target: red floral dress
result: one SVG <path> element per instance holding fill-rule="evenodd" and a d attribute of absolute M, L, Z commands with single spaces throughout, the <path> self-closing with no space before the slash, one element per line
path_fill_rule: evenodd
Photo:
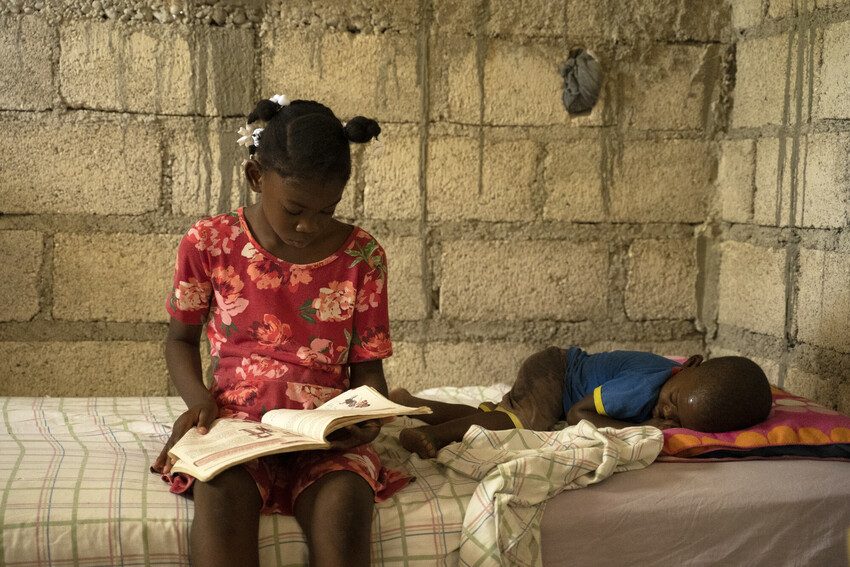
<path fill-rule="evenodd" d="M 173 288 L 166 302 L 169 315 L 188 325 L 206 324 L 214 371 L 211 389 L 222 415 L 258 420 L 266 411 L 279 408 L 312 409 L 349 387 L 347 365 L 391 356 L 386 288 L 386 259 L 383 249 L 371 235 L 356 226 L 337 253 L 312 264 L 291 264 L 264 250 L 249 231 L 242 209 L 198 221 L 179 243 Z M 315 451 L 260 459 L 245 465 L 256 480 L 265 504 L 263 512 L 291 513 L 296 495 L 323 474 L 335 470 L 351 470 L 363 476 L 375 491 L 377 500 L 384 500 L 411 480 L 403 473 L 383 468 L 372 446 L 366 445 L 346 451 Z"/>

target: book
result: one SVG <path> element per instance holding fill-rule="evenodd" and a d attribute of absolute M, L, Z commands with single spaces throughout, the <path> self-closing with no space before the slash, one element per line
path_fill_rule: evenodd
<path fill-rule="evenodd" d="M 330 447 L 327 436 L 334 431 L 363 421 L 405 415 L 427 414 L 432 412 L 428 407 L 410 407 L 394 403 L 369 385 L 345 391 L 313 410 L 293 409 L 277 409 L 266 412 L 259 422 L 235 418 L 219 418 L 214 421 L 206 434 L 201 435 L 195 427 L 191 429 L 167 452 L 174 461 L 171 472 L 182 472 L 193 476 L 201 481 L 208 481 L 227 468 L 265 455 L 307 450 L 326 449 Z"/>

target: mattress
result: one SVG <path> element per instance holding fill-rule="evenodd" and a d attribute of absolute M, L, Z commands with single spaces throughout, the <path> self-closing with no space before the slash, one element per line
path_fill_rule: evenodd
<path fill-rule="evenodd" d="M 850 526 L 850 462 L 799 460 L 763 460 L 759 461 L 678 463 L 657 462 L 644 469 L 616 475 L 586 489 L 561 493 L 550 500 L 543 517 L 541 532 L 544 565 L 668 566 L 673 565 L 714 566 L 815 566 L 834 567 L 848 565 Z"/>
<path fill-rule="evenodd" d="M 0 565 L 23 567 L 47 565 L 189 565 L 188 534 L 193 512 L 192 501 L 169 493 L 159 477 L 147 471 L 168 435 L 170 425 L 185 407 L 178 397 L 118 398 L 0 398 Z M 617 474 L 597 486 L 556 495 L 545 511 L 542 528 L 544 565 L 604 564 L 609 565 L 700 564 L 845 565 L 850 521 L 850 464 L 838 462 L 775 461 L 731 463 L 655 463 L 645 470 Z M 477 483 L 410 454 L 397 444 L 399 428 L 417 423 L 409 418 L 400 418 L 385 427 L 376 445 L 386 463 L 406 470 L 418 479 L 391 499 L 376 506 L 371 543 L 373 565 L 457 565 L 464 512 Z M 269 516 L 261 518 L 259 548 L 263 566 L 305 565 L 307 556 L 303 535 L 292 517 Z M 425 390 L 422 395 L 473 404 L 502 397 L 505 386 Z"/>

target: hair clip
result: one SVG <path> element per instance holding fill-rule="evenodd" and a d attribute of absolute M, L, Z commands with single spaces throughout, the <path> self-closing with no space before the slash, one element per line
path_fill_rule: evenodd
<path fill-rule="evenodd" d="M 268 99 L 276 103 L 281 107 L 289 105 L 291 101 L 286 95 L 276 94 Z"/>
<path fill-rule="evenodd" d="M 236 132 L 241 135 L 237 142 L 237 144 L 247 147 L 254 146 L 259 148 L 259 141 L 263 128 L 252 128 L 250 124 L 246 124 Z"/>

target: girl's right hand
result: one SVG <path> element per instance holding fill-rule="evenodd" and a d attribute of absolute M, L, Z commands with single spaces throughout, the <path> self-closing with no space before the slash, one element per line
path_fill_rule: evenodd
<path fill-rule="evenodd" d="M 175 422 L 169 439 L 154 463 L 152 469 L 162 474 L 169 474 L 173 463 L 169 457 L 168 452 L 174 444 L 178 441 L 193 427 L 197 426 L 199 433 L 206 434 L 212 423 L 219 415 L 219 409 L 213 399 L 191 407 L 181 414 Z"/>

